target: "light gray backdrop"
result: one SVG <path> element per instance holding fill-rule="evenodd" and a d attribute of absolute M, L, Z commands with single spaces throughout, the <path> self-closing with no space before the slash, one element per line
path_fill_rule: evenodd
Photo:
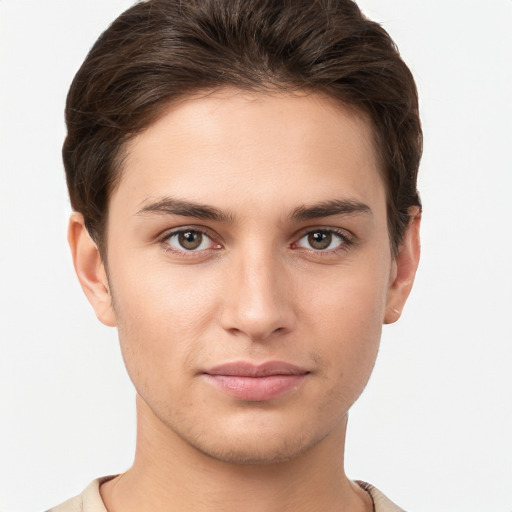
<path fill-rule="evenodd" d="M 418 278 L 402 321 L 385 328 L 380 356 L 369 387 L 353 409 L 350 422 L 346 465 L 349 476 L 373 482 L 407 510 L 419 512 L 512 512 L 512 280 L 511 273 L 512 251 L 512 108 L 511 104 L 512 0 L 360 0 L 361 7 L 391 33 L 419 82 L 426 148 L 419 181 L 424 202 L 423 253 Z M 76 281 L 65 239 L 69 208 L 59 152 L 64 135 L 63 108 L 68 84 L 93 42 L 110 21 L 131 4 L 131 0 L 0 0 L 0 511 L 40 511 L 79 492 L 92 478 L 125 470 L 132 460 L 135 435 L 134 394 L 121 361 L 115 331 L 98 324 Z"/>

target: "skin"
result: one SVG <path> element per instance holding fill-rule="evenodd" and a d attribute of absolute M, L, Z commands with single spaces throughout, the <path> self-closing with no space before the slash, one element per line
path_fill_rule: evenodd
<path fill-rule="evenodd" d="M 107 232 L 108 276 L 96 246 L 87 234 L 80 213 L 71 215 L 69 238 L 78 277 L 101 322 L 118 327 L 124 362 L 137 391 L 138 438 L 134 466 L 125 473 L 100 487 L 108 512 L 189 510 L 308 511 L 372 510 L 369 496 L 344 475 L 343 454 L 348 410 L 364 388 L 374 365 L 383 324 L 397 321 L 410 291 L 419 259 L 419 212 L 411 209 L 411 220 L 396 258 L 391 254 L 386 217 L 386 190 L 378 165 L 370 121 L 365 116 L 317 94 L 251 93 L 225 89 L 174 104 L 157 122 L 128 143 L 121 181 L 110 198 Z M 213 386 L 204 373 L 209 368 L 235 360 L 259 364 L 274 360 L 293 364 L 306 372 L 298 384 L 275 398 L 257 401 L 233 397 Z M 188 230 L 190 240 L 204 232 L 201 245 L 191 251 L 180 245 L 179 230 Z M 190 203 L 215 211 L 215 218 L 190 207 Z M 317 240 L 329 241 L 325 249 Z"/>

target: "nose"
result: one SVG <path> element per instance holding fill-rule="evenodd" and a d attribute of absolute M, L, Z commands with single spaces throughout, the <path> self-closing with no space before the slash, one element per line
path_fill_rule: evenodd
<path fill-rule="evenodd" d="M 294 293 L 293 281 L 283 262 L 269 251 L 246 249 L 237 256 L 230 267 L 223 303 L 221 322 L 223 328 L 233 334 L 247 337 L 253 341 L 265 341 L 273 335 L 290 333 L 296 325 L 296 316 L 293 305 Z"/>

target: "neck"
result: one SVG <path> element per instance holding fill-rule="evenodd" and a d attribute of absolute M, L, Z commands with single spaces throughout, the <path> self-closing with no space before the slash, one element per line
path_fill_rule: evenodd
<path fill-rule="evenodd" d="M 194 512 L 204 512 L 212 510 L 258 512 L 297 512 L 317 510 L 338 512 L 371 510 L 371 500 L 367 494 L 347 479 L 343 467 L 344 446 L 346 429 L 346 416 L 340 423 L 337 429 L 312 448 L 290 460 L 267 464 L 233 464 L 215 459 L 191 446 L 159 421 L 139 396 L 137 402 L 138 429 L 136 454 L 133 466 L 125 473 L 101 486 L 101 495 L 108 512 L 134 512 L 139 510 Z"/>

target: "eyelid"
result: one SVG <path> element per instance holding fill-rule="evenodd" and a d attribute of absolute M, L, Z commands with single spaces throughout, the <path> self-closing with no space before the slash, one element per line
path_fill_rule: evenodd
<path fill-rule="evenodd" d="M 220 237 L 209 229 L 202 226 L 188 225 L 167 229 L 158 236 L 157 241 L 165 247 L 163 249 L 171 253 L 186 257 L 191 257 L 217 250 L 222 248 L 223 244 L 218 241 Z M 179 234 L 188 231 L 192 231 L 200 233 L 211 241 L 216 246 L 205 249 L 197 250 L 187 250 L 184 248 L 181 250 L 175 248 L 166 242 L 168 239 Z"/>
<path fill-rule="evenodd" d="M 331 233 L 342 241 L 341 245 L 333 249 L 320 250 L 312 248 L 308 249 L 303 247 L 298 247 L 298 249 L 302 249 L 317 254 L 322 254 L 326 255 L 335 253 L 339 251 L 346 250 L 356 243 L 356 237 L 349 231 L 345 229 L 333 227 L 316 226 L 312 226 L 301 230 L 295 238 L 295 240 L 292 244 L 292 246 L 297 245 L 300 240 L 312 233 L 319 232 L 326 232 Z"/>
<path fill-rule="evenodd" d="M 184 257 L 192 257 L 218 250 L 224 247 L 224 242 L 218 234 L 207 227 L 194 225 L 184 225 L 164 230 L 157 238 L 157 241 L 163 246 L 165 251 Z M 347 229 L 329 226 L 309 226 L 302 229 L 294 236 L 294 241 L 290 244 L 290 248 L 302 250 L 319 255 L 327 256 L 338 252 L 345 251 L 358 242 L 357 238 L 352 232 Z M 215 247 L 198 250 L 180 250 L 174 248 L 165 241 L 173 236 L 186 231 L 197 231 L 211 240 Z M 318 231 L 329 232 L 343 241 L 338 248 L 321 250 L 311 248 L 297 247 L 298 241 L 310 234 Z"/>

